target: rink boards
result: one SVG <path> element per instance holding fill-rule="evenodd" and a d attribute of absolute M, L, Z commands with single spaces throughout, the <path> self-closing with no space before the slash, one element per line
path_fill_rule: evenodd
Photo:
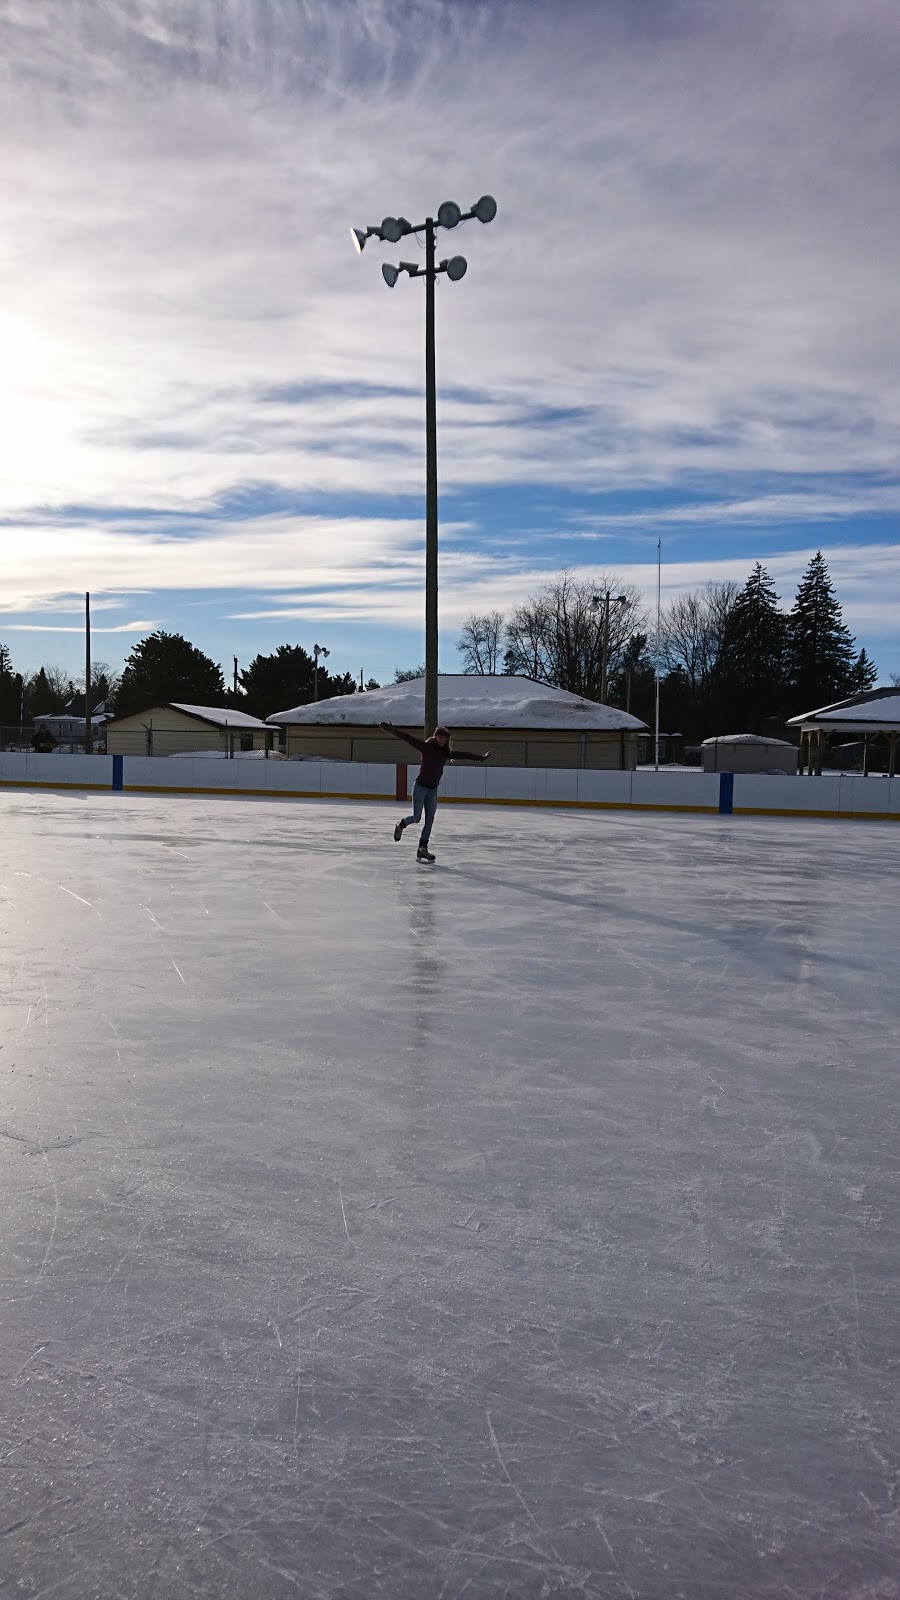
<path fill-rule="evenodd" d="M 819 777 L 666 771 L 596 771 L 482 766 L 447 768 L 440 792 L 445 802 L 690 812 L 695 813 L 856 817 L 871 820 L 900 820 L 900 778 L 828 774 Z M 286 762 L 241 758 L 168 758 L 15 753 L 0 753 L 0 785 L 142 792 L 222 794 L 292 798 L 406 799 L 414 772 L 413 766 L 321 761 Z"/>

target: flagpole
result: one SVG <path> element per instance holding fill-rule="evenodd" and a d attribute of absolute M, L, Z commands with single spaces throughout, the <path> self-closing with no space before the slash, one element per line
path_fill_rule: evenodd
<path fill-rule="evenodd" d="M 658 551 L 658 575 L 657 598 L 655 685 L 655 771 L 659 770 L 660 705 L 660 646 L 661 624 L 661 539 L 658 539 L 657 547 Z"/>

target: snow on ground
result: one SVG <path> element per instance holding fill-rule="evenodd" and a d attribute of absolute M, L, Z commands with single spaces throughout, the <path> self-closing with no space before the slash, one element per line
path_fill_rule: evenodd
<path fill-rule="evenodd" d="M 0 988 L 0 1277 L 2 1281 L 0 1594 L 180 1600 L 634 1597 L 646 1600 L 898 1595 L 897 1038 L 900 963 L 894 925 L 900 830 L 887 824 L 448 808 L 437 812 L 435 869 L 415 866 L 413 840 L 392 843 L 393 806 L 23 793 L 0 795 L 3 984 Z"/>

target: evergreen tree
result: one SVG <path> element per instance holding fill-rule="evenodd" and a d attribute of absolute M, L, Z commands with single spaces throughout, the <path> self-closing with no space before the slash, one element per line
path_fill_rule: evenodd
<path fill-rule="evenodd" d="M 171 702 L 210 706 L 224 705 L 225 687 L 221 668 L 182 636 L 160 630 L 139 641 L 130 651 L 116 694 L 116 711 L 119 716 L 129 715 L 152 706 Z"/>
<path fill-rule="evenodd" d="M 6 644 L 0 644 L 0 725 L 11 725 L 18 722 L 20 710 L 21 679 L 13 673 L 10 653 Z"/>
<path fill-rule="evenodd" d="M 264 719 L 279 712 L 313 701 L 315 690 L 315 664 L 313 656 L 300 645 L 281 645 L 269 656 L 258 655 L 238 677 L 245 694 L 235 703 L 252 715 Z M 349 673 L 331 675 L 321 664 L 318 671 L 318 700 L 324 700 L 338 695 L 353 693 L 356 688 L 355 678 Z"/>
<path fill-rule="evenodd" d="M 842 609 L 835 595 L 822 552 L 818 551 L 811 561 L 800 583 L 789 621 L 790 663 L 790 694 L 793 714 L 812 710 L 840 699 L 854 692 L 855 684 L 854 671 L 859 663 L 851 633 L 842 620 Z"/>
<path fill-rule="evenodd" d="M 758 561 L 735 601 L 728 619 L 719 666 L 720 720 L 733 725 L 725 731 L 763 733 L 765 721 L 778 717 L 783 712 L 786 645 L 786 618 L 779 608 L 773 581 L 766 568 Z"/>
<path fill-rule="evenodd" d="M 850 694 L 865 693 L 875 687 L 878 675 L 877 668 L 868 656 L 866 651 L 863 647 L 854 661 Z"/>
<path fill-rule="evenodd" d="M 42 666 L 34 677 L 29 681 L 26 691 L 26 706 L 28 714 L 34 719 L 55 712 L 57 708 L 57 696 L 49 681 L 45 668 Z"/>

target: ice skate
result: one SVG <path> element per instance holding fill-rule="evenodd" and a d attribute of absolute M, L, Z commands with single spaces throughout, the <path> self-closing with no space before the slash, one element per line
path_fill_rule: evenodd
<path fill-rule="evenodd" d="M 430 852 L 427 845 L 420 842 L 417 851 L 417 862 L 434 863 L 436 858 L 434 854 Z"/>
<path fill-rule="evenodd" d="M 395 827 L 393 835 L 395 841 L 399 842 L 401 838 L 406 824 L 403 820 L 400 820 Z"/>

